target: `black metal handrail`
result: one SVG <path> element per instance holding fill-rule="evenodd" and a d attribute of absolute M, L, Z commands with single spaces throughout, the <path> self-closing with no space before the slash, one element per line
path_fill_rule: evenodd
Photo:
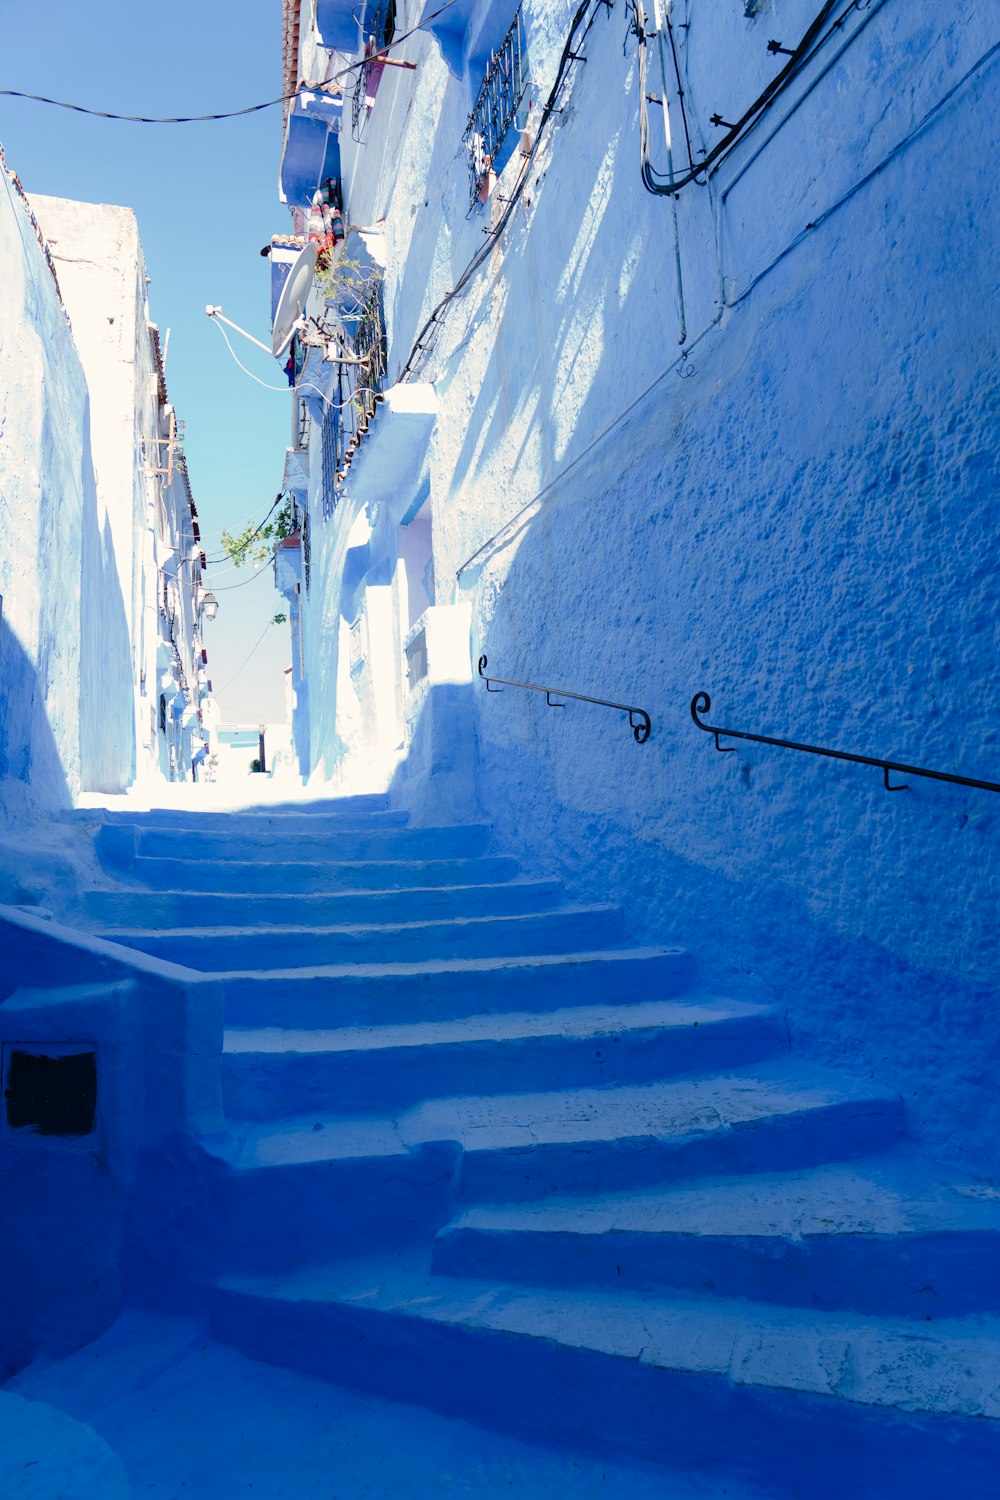
<path fill-rule="evenodd" d="M 629 715 L 629 722 L 635 741 L 641 745 L 649 739 L 651 728 L 650 716 L 645 710 L 637 707 L 551 687 L 547 687 L 516 681 L 495 678 L 486 674 L 488 658 L 483 654 L 478 661 L 479 676 L 485 681 L 487 692 L 501 692 L 503 687 L 507 686 L 545 693 L 548 706 L 555 708 L 564 708 L 565 704 L 552 701 L 552 696 L 586 702 L 622 711 Z M 500 683 L 500 687 L 493 687 L 490 683 Z"/>
<path fill-rule="evenodd" d="M 719 745 L 719 735 L 805 752 L 829 758 L 882 768 L 885 790 L 892 791 L 906 789 L 906 784 L 891 785 L 889 781 L 890 771 L 992 791 L 1000 793 L 1000 783 L 932 770 L 888 759 L 873 757 L 795 742 L 789 740 L 722 727 L 703 722 L 699 715 L 710 712 L 712 702 L 706 692 L 697 692 L 691 702 L 691 715 L 698 728 L 714 735 L 716 749 L 722 753 L 733 753 L 734 747 Z"/>

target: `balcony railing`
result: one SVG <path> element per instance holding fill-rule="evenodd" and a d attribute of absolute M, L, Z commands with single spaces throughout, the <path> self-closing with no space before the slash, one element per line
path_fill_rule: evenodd
<path fill-rule="evenodd" d="M 521 12 L 519 5 L 507 34 L 496 51 L 492 52 L 481 87 L 466 127 L 464 138 L 468 153 L 470 177 L 470 207 L 486 198 L 490 186 L 490 174 L 500 171 L 500 155 L 507 135 L 515 121 L 527 84 L 527 77 L 523 66 Z"/>

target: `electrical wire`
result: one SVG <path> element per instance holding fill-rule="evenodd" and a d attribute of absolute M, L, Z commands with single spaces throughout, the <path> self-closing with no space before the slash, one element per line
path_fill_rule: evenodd
<path fill-rule="evenodd" d="M 246 586 L 262 575 L 266 570 L 272 566 L 272 559 L 268 558 L 256 572 L 248 578 L 237 584 L 222 586 L 212 591 L 216 593 L 228 591 Z"/>
<path fill-rule="evenodd" d="M 278 494 L 265 516 L 248 537 L 244 546 L 248 547 L 253 540 L 260 534 L 275 510 L 285 497 L 285 491 L 281 490 Z M 227 551 L 219 561 L 230 558 L 231 554 Z M 238 563 L 233 565 L 239 567 Z"/>
<path fill-rule="evenodd" d="M 101 110 L 67 101 L 13 89 L 0 89 L 0 97 L 18 98 L 75 112 L 88 116 L 107 120 L 131 123 L 159 125 L 199 123 L 229 119 L 252 114 L 287 102 L 305 90 L 301 87 L 290 94 L 286 94 L 274 99 L 235 110 L 183 117 L 146 117 Z"/>
<path fill-rule="evenodd" d="M 228 690 L 247 666 L 274 622 L 269 621 L 261 635 L 241 665 L 225 685 L 225 686 L 212 693 L 214 697 L 219 697 Z"/>
<path fill-rule="evenodd" d="M 696 162 L 692 160 L 688 170 L 676 176 L 659 172 L 652 166 L 649 154 L 649 124 L 645 84 L 646 70 L 646 50 L 649 38 L 644 26 L 645 14 L 640 0 L 632 0 L 633 14 L 632 31 L 638 39 L 641 173 L 645 189 L 655 195 L 674 196 L 701 176 L 716 170 L 723 160 L 759 121 L 788 86 L 829 39 L 844 26 L 852 11 L 864 12 L 870 8 L 873 0 L 851 0 L 839 16 L 828 25 L 839 0 L 826 0 L 786 63 L 764 90 L 726 131 L 717 144 Z M 684 93 L 672 30 L 670 38 L 679 98 L 683 104 Z"/>
<path fill-rule="evenodd" d="M 151 125 L 172 125 L 211 122 L 247 116 L 292 101 L 302 93 L 315 93 L 349 75 L 372 60 L 363 58 L 338 71 L 319 86 L 302 83 L 293 91 L 273 99 L 234 110 L 179 117 L 147 117 L 101 110 L 25 91 L 10 89 L 0 89 L 0 97 L 18 98 L 106 120 Z M 454 5 L 458 0 L 445 0 L 444 4 L 409 30 L 394 38 L 392 42 L 380 50 L 378 56 L 385 55 L 417 32 L 428 28 L 431 22 Z"/>

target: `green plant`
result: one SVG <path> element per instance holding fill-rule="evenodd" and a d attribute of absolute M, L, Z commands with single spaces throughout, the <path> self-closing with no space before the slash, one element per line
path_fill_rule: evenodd
<path fill-rule="evenodd" d="M 244 529 L 235 536 L 227 530 L 223 530 L 221 538 L 222 547 L 230 561 L 237 567 L 265 562 L 271 555 L 275 542 L 286 538 L 293 533 L 294 525 L 293 502 L 288 498 L 270 520 L 256 527 L 248 523 Z"/>
<path fill-rule="evenodd" d="M 279 612 L 274 615 L 271 624 L 279 625 L 287 622 L 287 614 L 283 612 Z"/>

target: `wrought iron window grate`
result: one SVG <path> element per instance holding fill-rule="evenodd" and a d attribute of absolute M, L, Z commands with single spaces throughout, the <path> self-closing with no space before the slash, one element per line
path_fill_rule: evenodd
<path fill-rule="evenodd" d="M 395 32 L 396 10 L 396 0 L 376 0 L 365 44 L 365 54 L 362 64 L 357 68 L 355 86 L 351 101 L 352 133 L 354 139 L 359 140 L 385 65 L 385 52 L 392 42 Z"/>
<path fill-rule="evenodd" d="M 367 431 L 378 405 L 382 401 L 387 371 L 387 342 L 380 280 L 371 285 L 367 296 L 350 320 L 356 326 L 349 342 L 353 346 L 351 362 L 340 363 L 335 394 L 329 398 L 322 425 L 322 487 L 324 520 L 333 515 L 354 454 Z"/>
<path fill-rule="evenodd" d="M 339 403 L 342 398 L 339 390 L 337 396 L 326 409 L 323 420 L 321 437 L 322 473 L 322 507 L 324 519 L 329 519 L 337 504 L 336 478 L 343 456 L 343 428 Z"/>
<path fill-rule="evenodd" d="M 521 9 L 519 5 L 506 35 L 497 50 L 493 52 L 463 137 L 468 153 L 470 176 L 470 202 L 473 207 L 479 201 L 490 170 L 498 171 L 497 162 L 506 137 L 515 121 L 528 82 L 523 60 Z"/>

